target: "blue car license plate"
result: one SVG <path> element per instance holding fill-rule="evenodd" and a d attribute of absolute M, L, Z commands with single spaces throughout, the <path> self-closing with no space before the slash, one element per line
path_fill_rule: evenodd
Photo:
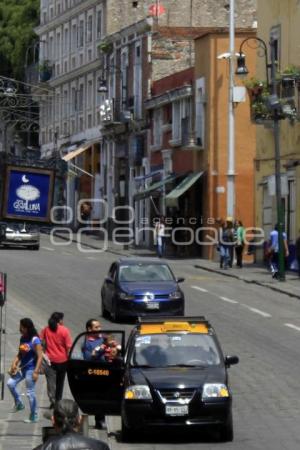
<path fill-rule="evenodd" d="M 153 310 L 156 309 L 156 310 L 159 309 L 159 302 L 150 302 L 146 304 L 146 308 L 149 309 Z"/>

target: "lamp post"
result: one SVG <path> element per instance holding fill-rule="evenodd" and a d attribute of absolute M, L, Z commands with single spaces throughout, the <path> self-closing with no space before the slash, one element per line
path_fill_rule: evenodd
<path fill-rule="evenodd" d="M 230 55 L 229 60 L 229 89 L 228 96 L 229 94 L 228 109 L 228 160 L 227 183 L 227 216 L 234 217 L 235 213 L 235 125 L 234 104 L 233 100 L 234 86 L 234 69 L 235 47 L 235 21 L 234 17 L 235 11 L 235 0 L 230 0 L 229 7 L 229 51 Z"/>
<path fill-rule="evenodd" d="M 248 73 L 245 62 L 245 57 L 243 53 L 243 45 L 252 40 L 256 44 L 255 48 L 263 50 L 263 54 L 258 54 L 265 57 L 265 63 L 268 89 L 271 88 L 271 94 L 268 98 L 268 106 L 272 117 L 273 123 L 274 146 L 275 166 L 276 205 L 277 209 L 278 239 L 278 258 L 279 256 L 278 279 L 285 282 L 284 244 L 283 243 L 283 217 L 281 189 L 280 158 L 280 120 L 284 118 L 282 113 L 282 109 L 277 94 L 276 67 L 276 59 L 275 42 L 273 38 L 271 38 L 269 43 L 270 47 L 271 63 L 268 62 L 268 56 L 267 45 L 262 39 L 255 37 L 246 38 L 242 43 L 241 42 L 238 60 L 237 75 L 247 75 Z M 270 68 L 270 79 L 268 72 Z"/>

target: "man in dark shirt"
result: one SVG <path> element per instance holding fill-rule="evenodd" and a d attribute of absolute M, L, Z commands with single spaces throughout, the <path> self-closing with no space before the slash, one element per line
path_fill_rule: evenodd
<path fill-rule="evenodd" d="M 58 402 L 55 405 L 52 418 L 52 423 L 58 435 L 49 439 L 44 443 L 32 450 L 77 450 L 81 449 L 98 450 L 110 450 L 107 444 L 101 441 L 84 436 L 78 432 L 80 427 L 81 421 L 77 404 L 73 400 L 67 399 L 63 399 Z"/>
<path fill-rule="evenodd" d="M 87 335 L 83 344 L 82 349 L 83 356 L 85 360 L 92 360 L 105 361 L 104 356 L 105 350 L 104 339 L 101 333 L 100 334 L 101 328 L 100 322 L 96 319 L 89 319 L 86 323 L 86 331 L 95 333 L 96 334 Z"/>
<path fill-rule="evenodd" d="M 94 332 L 96 334 L 87 335 L 84 343 L 82 349 L 83 356 L 85 360 L 96 361 L 105 361 L 105 356 L 106 346 L 104 342 L 104 336 L 100 333 L 101 329 L 101 324 L 97 319 L 91 318 L 86 323 L 86 331 L 90 332 Z M 105 428 L 105 417 L 101 414 L 97 414 L 95 417 L 95 428 L 100 429 Z"/>

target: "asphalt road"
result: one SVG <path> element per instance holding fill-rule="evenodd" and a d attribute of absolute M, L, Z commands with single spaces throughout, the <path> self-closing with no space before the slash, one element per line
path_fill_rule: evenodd
<path fill-rule="evenodd" d="M 115 417 L 107 417 L 108 432 L 91 430 L 91 435 L 107 440 L 111 449 L 166 450 L 183 445 L 191 450 L 200 446 L 203 450 L 222 448 L 235 449 L 294 450 L 300 446 L 299 425 L 300 408 L 299 387 L 300 359 L 300 304 L 298 300 L 276 293 L 268 289 L 193 268 L 192 262 L 175 261 L 170 263 L 176 275 L 186 277 L 183 286 L 186 296 L 186 315 L 204 315 L 210 320 L 217 332 L 225 354 L 237 354 L 240 358 L 240 364 L 230 369 L 231 385 L 234 397 L 233 411 L 234 415 L 235 439 L 233 443 L 219 444 L 208 436 L 166 436 L 159 432 L 146 441 L 132 444 L 122 444 L 119 439 L 120 420 Z M 65 312 L 65 324 L 70 327 L 74 336 L 83 329 L 86 319 L 100 315 L 100 287 L 109 265 L 117 257 L 111 253 L 79 252 L 75 244 L 68 246 L 53 246 L 47 236 L 42 236 L 40 252 L 12 249 L 0 250 L 1 270 L 8 273 L 8 299 L 6 311 L 6 362 L 7 368 L 16 349 L 19 336 L 18 329 L 19 318 L 26 316 L 32 317 L 38 329 L 45 325 L 50 314 L 57 309 Z M 41 425 L 50 425 L 42 416 L 48 404 L 45 388 L 45 380 L 41 377 L 38 387 L 40 422 L 36 424 L 26 424 L 22 422 L 27 415 L 27 411 L 16 414 L 10 413 L 12 402 L 6 389 L 4 402 L 0 402 L 0 450 L 31 449 L 41 441 Z M 102 320 L 103 328 L 124 328 L 129 332 L 131 325 L 118 325 Z M 66 387 L 66 396 L 71 395 Z"/>

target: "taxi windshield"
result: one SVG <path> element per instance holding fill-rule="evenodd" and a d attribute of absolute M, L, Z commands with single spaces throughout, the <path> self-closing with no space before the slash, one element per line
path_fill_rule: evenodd
<path fill-rule="evenodd" d="M 170 269 L 166 264 L 132 264 L 128 265 L 120 266 L 119 273 L 119 282 L 155 282 L 170 281 L 174 281 L 174 278 Z"/>
<path fill-rule="evenodd" d="M 204 367 L 220 365 L 220 355 L 212 336 L 207 334 L 193 333 L 173 333 L 167 334 L 157 334 L 141 335 L 136 337 L 135 346 L 131 360 L 131 365 L 135 366 L 152 367 L 166 367 L 179 366 Z"/>

